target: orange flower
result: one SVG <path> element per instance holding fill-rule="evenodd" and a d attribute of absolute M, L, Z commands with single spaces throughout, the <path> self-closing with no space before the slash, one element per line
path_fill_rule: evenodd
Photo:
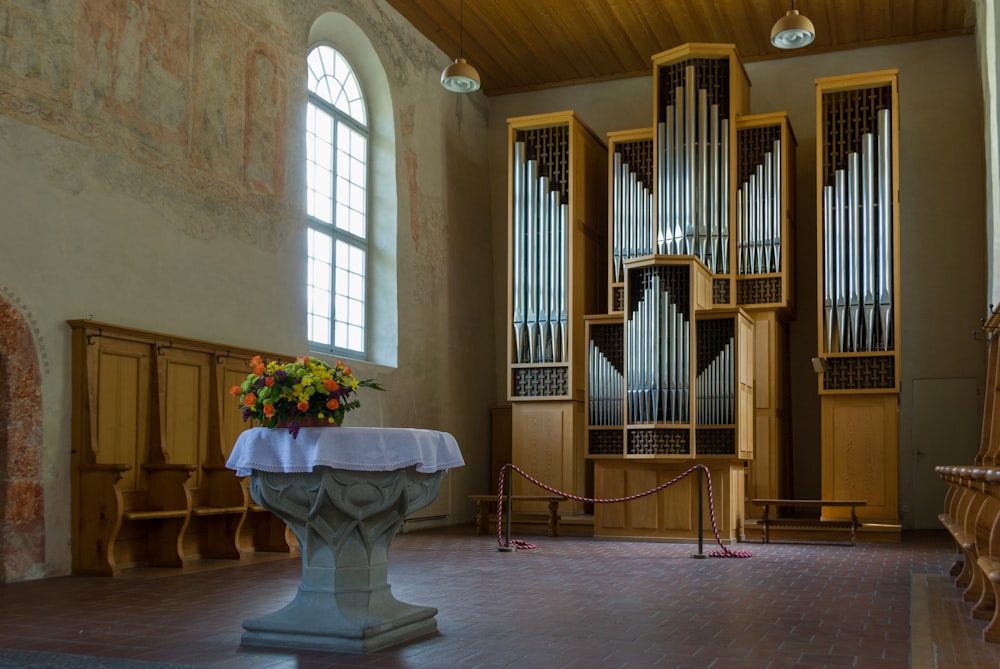
<path fill-rule="evenodd" d="M 254 368 L 262 364 L 262 360 L 260 355 L 257 355 L 250 359 L 249 365 Z"/>
<path fill-rule="evenodd" d="M 339 402 L 336 398 L 332 398 L 326 403 L 326 407 L 330 409 L 336 411 L 339 407 Z"/>
<path fill-rule="evenodd" d="M 309 358 L 308 356 L 304 356 L 302 359 L 302 361 L 304 365 L 308 365 L 309 363 Z"/>
<path fill-rule="evenodd" d="M 304 412 L 308 410 L 309 406 L 308 402 L 302 401 L 301 401 L 297 403 L 297 407 L 300 412 Z"/>
<path fill-rule="evenodd" d="M 259 364 L 254 367 L 253 373 L 257 376 L 264 376 L 266 369 L 264 364 Z"/>
<path fill-rule="evenodd" d="M 275 381 L 274 377 L 266 377 L 264 382 L 266 387 L 271 387 L 274 385 Z"/>
<path fill-rule="evenodd" d="M 230 391 L 229 391 L 231 395 L 238 395 L 242 392 L 240 386 L 235 385 L 231 387 Z"/>
<path fill-rule="evenodd" d="M 244 405 L 248 407 L 253 406 L 256 402 L 256 396 L 252 393 L 248 393 L 244 398 Z"/>
<path fill-rule="evenodd" d="M 327 391 L 331 392 L 338 388 L 338 385 L 336 381 L 332 379 L 326 379 L 323 383 L 324 387 Z"/>
<path fill-rule="evenodd" d="M 263 412 L 266 417 L 270 418 L 275 414 L 275 410 L 272 404 L 266 404 L 263 408 Z"/>
<path fill-rule="evenodd" d="M 344 373 L 345 375 L 349 375 L 351 374 L 351 370 L 349 367 L 345 367 L 344 369 Z"/>

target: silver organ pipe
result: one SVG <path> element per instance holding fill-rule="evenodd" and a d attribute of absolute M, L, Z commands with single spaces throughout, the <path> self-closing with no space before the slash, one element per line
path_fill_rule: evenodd
<path fill-rule="evenodd" d="M 614 282 L 622 282 L 622 261 L 623 257 L 622 246 L 622 224 L 623 220 L 622 203 L 622 185 L 620 175 L 622 164 L 622 155 L 617 151 L 612 154 L 612 204 L 611 208 L 612 222 L 612 250 Z"/>
<path fill-rule="evenodd" d="M 776 241 L 775 236 L 776 220 L 774 216 L 773 197 L 773 185 L 774 179 L 772 155 L 769 151 L 764 157 L 764 161 L 760 169 L 763 174 L 763 185 L 761 195 L 761 204 L 764 233 L 764 255 L 761 267 L 762 272 L 774 272 L 774 265 L 773 261 Z"/>
<path fill-rule="evenodd" d="M 773 272 L 781 272 L 782 242 L 782 200 L 783 178 L 781 156 L 781 139 L 776 139 L 773 143 L 771 162 L 773 163 L 772 172 L 774 176 L 771 193 L 772 219 L 774 223 L 774 249 Z"/>
<path fill-rule="evenodd" d="M 892 280 L 893 268 L 890 110 L 878 110 L 876 133 L 863 133 L 857 151 L 847 154 L 845 167 L 834 170 L 832 185 L 823 189 L 824 298 L 827 303 L 824 311 L 826 342 L 828 352 L 853 352 L 892 349 Z"/>
<path fill-rule="evenodd" d="M 848 261 L 849 249 L 848 230 L 846 212 L 846 192 L 847 182 L 844 170 L 836 170 L 834 180 L 835 201 L 834 206 L 834 216 L 836 235 L 836 255 L 835 264 L 838 269 L 836 282 L 837 290 L 837 312 L 839 351 L 847 350 L 847 338 L 849 330 L 848 321 Z"/>
<path fill-rule="evenodd" d="M 836 281 L 838 272 L 835 260 L 835 241 L 836 231 L 834 226 L 833 215 L 834 191 L 832 186 L 823 186 L 823 195 L 824 273 L 824 297 L 826 346 L 828 351 L 833 350 L 834 335 L 837 328 L 837 294 Z"/>
<path fill-rule="evenodd" d="M 860 331 L 861 319 L 861 278 L 860 274 L 861 262 L 861 249 L 859 213 L 857 208 L 859 180 L 858 169 L 859 164 L 857 152 L 847 155 L 847 205 L 846 214 L 848 234 L 848 292 L 849 342 L 850 350 L 860 350 L 858 335 Z"/>
<path fill-rule="evenodd" d="M 862 136 L 861 165 L 861 189 L 859 206 L 861 225 L 861 258 L 862 290 L 860 295 L 863 307 L 864 350 L 872 350 L 874 345 L 875 306 L 875 245 L 876 241 L 875 226 L 875 185 L 874 138 L 871 133 L 866 133 Z"/>
<path fill-rule="evenodd" d="M 718 172 L 720 176 L 720 253 L 722 262 L 720 266 L 720 272 L 726 275 L 729 271 L 729 243 L 730 235 L 729 194 L 730 187 L 729 178 L 729 119 L 723 119 L 720 123 L 720 133 L 721 141 L 720 152 L 721 158 Z"/>
<path fill-rule="evenodd" d="M 526 325 L 525 302 L 525 245 L 526 241 L 524 188 L 525 184 L 525 146 L 523 142 L 516 142 L 514 146 L 514 160 L 512 180 L 513 217 L 512 243 L 513 247 L 512 288 L 514 342 L 516 363 L 525 362 L 526 339 L 525 334 Z"/>
<path fill-rule="evenodd" d="M 537 352 L 539 348 L 537 343 L 538 337 L 538 307 L 537 284 L 538 251 L 538 168 L 536 160 L 529 160 L 527 164 L 527 172 L 525 189 L 526 195 L 526 218 L 525 233 L 527 254 L 525 275 L 527 334 L 528 342 L 528 355 L 527 362 L 538 362 Z"/>
<path fill-rule="evenodd" d="M 719 259 L 720 255 L 720 201 L 719 193 L 720 177 L 719 173 L 720 161 L 719 118 L 719 104 L 712 104 L 710 108 L 709 121 L 709 144 L 708 148 L 709 164 L 709 184 L 707 200 L 709 237 L 708 250 L 708 256 L 704 259 L 713 273 L 720 273 Z"/>
<path fill-rule="evenodd" d="M 698 133 L 696 145 L 697 149 L 697 167 L 696 172 L 697 194 L 695 200 L 695 217 L 697 221 L 697 255 L 703 262 L 708 263 L 708 244 L 709 229 L 708 220 L 709 212 L 708 199 L 709 191 L 708 186 L 709 179 L 708 175 L 710 167 L 708 160 L 709 153 L 708 148 L 708 110 L 707 93 L 706 89 L 699 89 L 697 97 L 697 115 Z"/>
<path fill-rule="evenodd" d="M 753 264 L 756 273 L 762 273 L 767 271 L 764 263 L 767 240 L 766 235 L 767 224 L 765 215 L 768 209 L 764 204 L 764 196 L 766 189 L 764 167 L 761 163 L 756 169 L 756 187 L 752 195 L 754 207 L 753 213 L 755 242 L 754 247 L 755 254 Z"/>
<path fill-rule="evenodd" d="M 671 185 L 670 189 L 673 194 L 673 231 L 674 248 L 671 253 L 681 255 L 688 253 L 684 242 L 685 224 L 687 214 L 685 202 L 685 152 L 684 113 L 685 107 L 684 102 L 685 98 L 683 86 L 677 86 L 675 90 L 675 99 L 673 154 L 670 172 Z"/>
<path fill-rule="evenodd" d="M 891 171 L 892 167 L 891 150 L 891 117 L 888 108 L 878 111 L 877 125 L 878 139 L 877 163 L 878 181 L 877 193 L 878 201 L 876 207 L 878 218 L 878 293 L 879 329 L 877 347 L 883 350 L 892 349 L 892 311 L 893 283 L 892 208 Z"/>
<path fill-rule="evenodd" d="M 684 96 L 684 145 L 685 149 L 683 166 L 684 186 L 684 220 L 685 254 L 691 255 L 695 253 L 696 248 L 695 201 L 696 188 L 695 179 L 695 161 L 696 151 L 695 142 L 696 132 L 695 121 L 696 105 L 695 70 L 694 66 L 687 66 L 686 71 Z"/>
<path fill-rule="evenodd" d="M 537 355 L 536 362 L 551 362 L 550 351 L 550 300 L 551 292 L 549 267 L 552 259 L 551 252 L 551 237 L 549 233 L 552 226 L 552 214 L 548 196 L 549 190 L 549 181 L 547 176 L 541 176 L 539 186 L 539 210 L 537 279 L 538 283 L 538 319 L 539 345 L 540 349 Z"/>

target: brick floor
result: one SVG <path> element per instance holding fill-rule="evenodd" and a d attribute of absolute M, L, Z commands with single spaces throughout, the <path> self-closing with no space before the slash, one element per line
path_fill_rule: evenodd
<path fill-rule="evenodd" d="M 497 552 L 494 537 L 475 536 L 471 527 L 410 533 L 394 539 L 390 561 L 390 584 L 399 600 L 439 608 L 437 636 L 368 654 L 267 650 L 240 647 L 243 620 L 274 611 L 294 597 L 302 569 L 298 558 L 254 563 L 231 568 L 165 575 L 163 571 L 136 570 L 121 578 L 69 577 L 0 585 L 0 647 L 201 666 L 280 669 L 334 667 L 488 668 L 703 667 L 721 668 L 832 667 L 902 668 L 911 666 L 911 580 L 917 574 L 925 584 L 930 624 L 919 631 L 927 657 L 912 658 L 913 667 L 997 667 L 1000 651 L 980 640 L 983 621 L 973 620 L 947 575 L 956 555 L 946 532 L 905 532 L 901 543 L 860 543 L 857 547 L 807 544 L 741 544 L 754 555 L 747 559 L 692 559 L 691 544 L 603 541 L 582 537 L 529 537 L 539 545 L 534 551 Z"/>

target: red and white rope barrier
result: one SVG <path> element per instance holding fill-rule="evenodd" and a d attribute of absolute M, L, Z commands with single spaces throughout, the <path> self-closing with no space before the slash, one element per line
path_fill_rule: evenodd
<path fill-rule="evenodd" d="M 561 491 L 536 479 L 514 464 L 508 463 L 501 468 L 498 481 L 497 512 L 497 540 L 499 548 L 505 548 L 508 544 L 504 543 L 502 530 L 503 522 L 503 497 L 507 469 L 513 470 L 532 483 L 545 490 L 557 495 L 581 502 L 603 504 L 627 502 L 654 494 L 674 484 L 692 473 L 702 470 L 706 477 L 710 515 L 713 533 L 720 550 L 711 551 L 707 554 L 712 557 L 746 558 L 751 557 L 750 551 L 735 551 L 730 549 L 722 542 L 717 526 L 715 514 L 711 475 L 709 470 L 704 464 L 696 464 L 672 479 L 649 490 L 629 496 L 613 498 L 588 498 Z M 523 550 L 536 548 L 535 544 L 528 543 L 522 540 L 509 539 L 509 546 Z"/>

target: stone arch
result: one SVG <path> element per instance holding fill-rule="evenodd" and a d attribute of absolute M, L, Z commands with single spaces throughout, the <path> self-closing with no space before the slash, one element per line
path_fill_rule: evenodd
<path fill-rule="evenodd" d="M 45 546 L 44 491 L 42 481 L 42 410 L 41 377 L 36 346 L 28 323 L 16 307 L 0 293 L 0 584 L 44 577 Z"/>

